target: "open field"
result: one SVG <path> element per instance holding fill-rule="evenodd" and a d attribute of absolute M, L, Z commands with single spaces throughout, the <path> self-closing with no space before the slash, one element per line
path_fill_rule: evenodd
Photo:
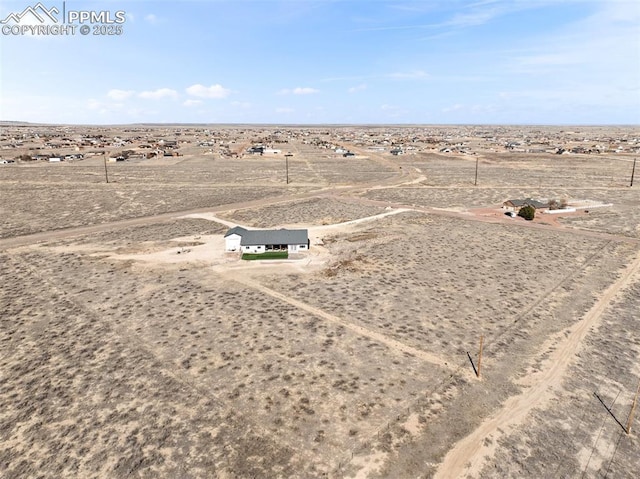
<path fill-rule="evenodd" d="M 603 157 L 483 151 L 479 127 L 452 129 L 445 142 L 457 131 L 480 158 L 480 184 L 473 186 L 475 159 L 471 154 L 435 154 L 431 144 L 442 126 L 411 144 L 421 151 L 396 157 L 385 151 L 366 151 L 367 141 L 385 141 L 390 135 L 420 137 L 419 128 L 290 130 L 248 129 L 219 133 L 232 147 L 280 137 L 283 151 L 290 151 L 290 185 L 284 185 L 282 157 L 226 154 L 217 142 L 213 154 L 199 154 L 202 136 L 179 149 L 184 155 L 108 164 L 111 182 L 105 185 L 102 158 L 93 158 L 65 164 L 32 163 L 0 167 L 0 476 L 56 478 L 370 478 L 635 477 L 640 466 L 639 413 L 628 436 L 616 419 L 624 426 L 640 379 L 640 340 L 637 332 L 640 291 L 640 195 L 623 183 L 627 163 Z M 308 227 L 312 249 L 289 260 L 244 261 L 221 250 L 228 223 L 261 228 Z M 527 197 L 585 199 L 613 205 L 570 216 L 539 215 L 533 223 L 505 217 L 499 209 L 504 199 Z M 358 156 L 346 158 L 331 151 L 329 144 L 355 150 Z M 512 130 L 496 128 L 493 150 Z M 481 376 L 476 377 L 480 336 L 484 343 Z M 593 144 L 606 130 L 592 129 L 585 132 Z M 562 139 L 562 132 L 544 128 L 546 138 Z M 633 133 L 623 129 L 607 134 L 625 135 L 626 149 Z M 593 392 L 611 408 L 612 417 Z"/>
<path fill-rule="evenodd" d="M 163 165 L 158 159 L 145 163 L 138 161 L 127 164 L 108 164 L 109 184 L 105 182 L 104 166 L 99 159 L 73 164 L 0 168 L 0 182 L 2 186 L 0 212 L 0 238 L 83 225 L 106 223 L 118 219 L 142 217 L 176 211 L 209 207 L 306 192 L 319 186 L 348 184 L 352 179 L 340 172 L 334 171 L 335 162 L 325 160 L 322 164 L 309 166 L 309 161 L 292 160 L 290 168 L 291 184 L 285 185 L 283 159 L 257 159 L 251 157 L 240 160 L 228 160 L 207 158 L 169 159 Z M 390 177 L 390 170 L 366 159 L 349 160 L 349 171 L 363 180 L 370 181 Z"/>
<path fill-rule="evenodd" d="M 491 478 L 544 476 L 549 471 L 556 477 L 573 477 L 583 474 L 587 477 L 609 477 L 632 478 L 640 467 L 638 451 L 637 429 L 630 438 L 616 421 L 618 419 L 625 427 L 640 373 L 638 360 L 640 349 L 637 332 L 640 325 L 637 313 L 640 307 L 640 283 L 636 279 L 636 284 L 619 297 L 605 315 L 600 326 L 588 336 L 577 360 L 571 367 L 566 378 L 554 394 L 552 403 L 535 410 L 528 425 L 515 428 L 499 440 L 497 453 L 478 476 Z M 616 417 L 612 418 L 594 394 L 598 394 Z"/>
<path fill-rule="evenodd" d="M 159 472 L 170 475 L 179 464 L 186 473 L 198 475 L 205 450 L 209 478 L 226 469 L 242 477 L 305 476 L 331 472 L 346 447 L 352 449 L 412 403 L 442 372 L 439 368 L 399 353 L 261 294 L 198 269 L 153 270 L 119 262 L 113 263 L 81 254 L 49 254 L 42 250 L 3 257 L 3 277 L 17 288 L 27 282 L 38 284 L 38 296 L 27 303 L 10 301 L 17 291 L 5 289 L 2 306 L 8 314 L 2 325 L 4 382 L 2 412 L 3 438 L 12 448 L 3 448 L 4 477 L 23 477 L 45 469 L 62 475 L 134 472 L 150 478 Z M 73 460 L 47 458 L 48 452 L 60 448 Z M 38 424 L 49 424 L 49 433 L 40 432 Z M 155 378 L 150 384 L 144 382 L 147 375 Z M 113 446 L 106 455 L 104 445 Z"/>
<path fill-rule="evenodd" d="M 349 203 L 330 198 L 310 198 L 312 199 L 290 203 L 285 203 L 259 208 L 252 208 L 243 210 L 227 212 L 218 216 L 223 218 L 254 227 L 261 228 L 278 227 L 284 225 L 294 225 L 291 220 L 295 219 L 302 224 L 329 224 L 340 223 L 378 214 L 384 211 L 382 207 Z"/>
<path fill-rule="evenodd" d="M 632 170 L 632 159 L 623 160 L 605 155 L 580 155 L 570 156 L 540 153 L 482 152 L 477 155 L 455 155 L 439 153 L 429 153 L 401 156 L 396 162 L 404 168 L 418 168 L 427 178 L 425 185 L 430 186 L 474 186 L 476 159 L 478 163 L 478 185 L 483 186 L 489 185 L 499 187 L 519 185 L 530 185 L 558 188 L 605 187 L 628 186 Z"/>
<path fill-rule="evenodd" d="M 558 199 L 566 198 L 570 200 L 589 200 L 612 206 L 597 208 L 587 208 L 589 214 L 561 217 L 559 222 L 568 226 L 594 231 L 617 234 L 640 239 L 640 197 L 635 189 L 626 187 L 614 188 L 563 188 L 537 187 L 503 188 L 478 186 L 456 187 L 428 187 L 412 185 L 407 186 L 383 188 L 370 190 L 365 193 L 365 198 L 396 204 L 441 208 L 463 211 L 474 208 L 500 207 L 505 199 L 510 198 L 534 197 Z M 553 220 L 550 216 L 540 213 L 537 218 L 542 222 Z"/>

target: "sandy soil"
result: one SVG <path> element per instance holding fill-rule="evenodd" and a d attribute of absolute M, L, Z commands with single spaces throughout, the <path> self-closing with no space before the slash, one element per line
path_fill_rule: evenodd
<path fill-rule="evenodd" d="M 112 166 L 112 184 L 102 185 L 99 164 L 14 167 L 1 170 L 0 313 L 0 473 L 5 478 L 40 477 L 384 478 L 435 477 L 633 477 L 640 467 L 637 416 L 629 436 L 622 430 L 640 377 L 640 343 L 637 336 L 640 280 L 638 194 L 623 185 L 626 172 L 618 160 L 481 152 L 479 185 L 472 185 L 476 157 L 422 152 L 395 158 L 334 137 L 359 155 L 350 162 L 303 138 L 290 140 L 292 185 L 283 185 L 281 158 L 230 158 L 192 156 Z M 308 227 L 312 250 L 286 261 L 244 262 L 223 250 L 225 229 L 238 224 L 250 227 Z M 610 203 L 614 206 L 563 217 L 538 217 L 533 223 L 505 217 L 498 209 L 504 198 L 521 197 L 569 197 Z M 474 375 L 480 335 L 485 338 L 481 380 Z"/>
<path fill-rule="evenodd" d="M 524 389 L 522 393 L 507 400 L 499 413 L 484 422 L 462 441 L 458 443 L 450 450 L 439 468 L 435 478 L 477 477 L 484 462 L 495 454 L 499 434 L 512 429 L 524 423 L 532 409 L 543 406 L 557 394 L 557 390 L 563 380 L 569 366 L 575 357 L 589 331 L 598 325 L 603 313 L 619 293 L 629 286 L 631 282 L 640 280 L 640 254 L 637 259 L 624 270 L 618 280 L 608 287 L 580 322 L 555 337 L 549 339 L 547 344 L 543 347 L 543 351 L 550 351 L 539 370 L 530 374 L 520 382 Z M 485 437 L 492 437 L 492 442 L 488 445 L 482 442 Z"/>

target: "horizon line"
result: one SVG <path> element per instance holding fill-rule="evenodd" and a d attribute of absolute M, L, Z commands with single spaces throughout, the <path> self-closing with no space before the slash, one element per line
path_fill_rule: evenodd
<path fill-rule="evenodd" d="M 116 127 L 139 126 L 239 126 L 266 127 L 409 127 L 442 126 L 507 126 L 550 127 L 640 127 L 640 124 L 622 123 L 374 123 L 303 123 L 299 122 L 285 123 L 239 122 L 144 122 L 122 123 L 55 123 L 12 120 L 0 120 L 0 126 L 47 126 L 70 127 Z"/>

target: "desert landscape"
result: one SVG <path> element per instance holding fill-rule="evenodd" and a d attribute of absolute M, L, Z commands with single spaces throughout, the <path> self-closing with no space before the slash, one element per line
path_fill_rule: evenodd
<path fill-rule="evenodd" d="M 634 162 L 640 151 L 640 130 L 636 127 L 395 126 L 299 126 L 186 125 L 62 126 L 4 123 L 0 135 L 0 470 L 2 478 L 423 478 L 635 478 L 640 467 L 640 414 L 636 410 L 640 380 L 640 203 Z M 243 261 L 237 252 L 225 252 L 224 234 L 235 224 L 250 229 L 304 228 L 308 230 L 310 250 L 283 260 Z M 512 200 L 540 202 L 533 220 L 507 215 Z"/>

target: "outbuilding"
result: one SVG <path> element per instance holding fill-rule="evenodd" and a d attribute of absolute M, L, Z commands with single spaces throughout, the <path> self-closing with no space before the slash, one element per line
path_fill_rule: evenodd
<path fill-rule="evenodd" d="M 225 251 L 229 252 L 240 251 L 240 244 L 243 234 L 247 233 L 248 230 L 240 226 L 236 226 L 228 230 L 224 237 L 225 241 Z"/>

